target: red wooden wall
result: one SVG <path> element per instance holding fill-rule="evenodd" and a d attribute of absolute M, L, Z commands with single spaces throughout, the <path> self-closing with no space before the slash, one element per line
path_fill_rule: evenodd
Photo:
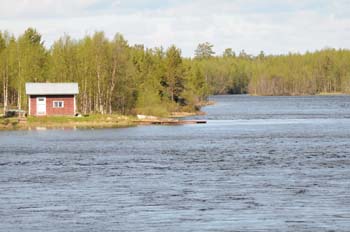
<path fill-rule="evenodd" d="M 45 96 L 30 96 L 30 115 L 36 116 L 37 111 L 36 107 L 37 97 L 46 97 L 46 116 L 61 115 L 74 115 L 74 95 L 49 95 Z M 53 105 L 53 101 L 63 101 L 64 103 L 64 107 L 62 108 L 54 108 Z"/>

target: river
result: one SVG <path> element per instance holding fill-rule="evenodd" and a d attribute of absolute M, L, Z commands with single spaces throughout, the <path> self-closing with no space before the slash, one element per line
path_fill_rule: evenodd
<path fill-rule="evenodd" d="M 208 120 L 208 124 L 172 126 L 141 126 L 121 129 L 20 131 L 0 132 L 0 231 L 148 231 L 345 231 L 349 231 L 350 225 L 350 96 L 270 97 L 236 96 L 217 96 L 210 98 L 217 104 L 203 108 L 207 115 L 195 117 Z"/>

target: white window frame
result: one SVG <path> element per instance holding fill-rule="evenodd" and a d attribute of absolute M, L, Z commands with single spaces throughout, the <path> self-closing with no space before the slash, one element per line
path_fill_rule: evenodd
<path fill-rule="evenodd" d="M 64 108 L 64 101 L 53 101 L 53 108 Z M 61 107 L 60 105 L 61 102 Z"/>

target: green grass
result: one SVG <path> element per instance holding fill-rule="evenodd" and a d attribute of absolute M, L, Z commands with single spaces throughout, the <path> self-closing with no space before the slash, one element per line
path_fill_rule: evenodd
<path fill-rule="evenodd" d="M 36 122 L 47 123 L 59 123 L 80 122 L 93 122 L 110 121 L 114 121 L 127 120 L 131 118 L 132 117 L 120 115 L 101 115 L 95 114 L 97 115 L 92 115 L 80 117 L 62 116 L 57 116 L 37 117 L 30 116 L 27 118 L 28 122 L 32 123 Z"/>
<path fill-rule="evenodd" d="M 24 130 L 32 128 L 40 127 L 53 128 L 68 128 L 72 127 L 79 128 L 110 128 L 127 127 L 136 125 L 137 118 L 133 116 L 128 116 L 116 114 L 105 115 L 97 114 L 92 114 L 88 116 L 79 117 L 65 116 L 50 116 L 40 117 L 28 116 L 26 121 L 19 123 L 17 118 L 6 118 L 0 117 L 0 130 Z M 161 110 L 157 108 L 154 112 L 149 109 L 144 109 L 145 113 L 149 113 L 149 115 L 153 115 L 150 113 L 157 113 L 161 115 L 169 116 L 168 113 Z"/>
<path fill-rule="evenodd" d="M 0 125 L 7 125 L 8 124 L 6 120 L 4 119 L 6 118 L 0 117 Z"/>
<path fill-rule="evenodd" d="M 21 123 L 18 122 L 18 118 L 8 118 L 0 117 L 0 130 L 23 130 L 35 127 L 58 128 L 64 127 L 89 128 L 113 128 L 133 126 L 135 118 L 131 116 L 127 116 L 114 114 L 110 115 L 101 115 L 96 114 L 83 117 L 56 116 L 44 117 L 36 117 L 30 116 L 27 118 L 27 122 Z"/>
<path fill-rule="evenodd" d="M 109 115 L 104 115 L 94 114 L 89 116 L 81 117 L 59 116 L 39 117 L 35 117 L 31 116 L 27 118 L 28 126 L 56 127 L 61 126 L 68 126 L 66 127 L 72 126 L 84 128 L 97 128 L 116 127 L 131 126 L 133 123 L 134 118 L 130 116 L 119 115 L 115 114 Z"/>
<path fill-rule="evenodd" d="M 8 118 L 0 117 L 0 130 L 9 130 L 18 129 L 18 119 L 16 118 Z"/>

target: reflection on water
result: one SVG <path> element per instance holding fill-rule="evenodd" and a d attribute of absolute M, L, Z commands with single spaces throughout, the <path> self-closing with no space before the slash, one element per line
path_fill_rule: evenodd
<path fill-rule="evenodd" d="M 58 130 L 63 130 L 68 131 L 77 130 L 77 127 L 76 126 L 62 127 L 61 126 L 55 127 L 50 127 L 36 126 L 34 127 L 29 127 L 28 130 L 33 131 L 40 131 L 53 130 L 51 129 Z"/>
<path fill-rule="evenodd" d="M 222 231 L 347 231 L 350 226 L 350 142 L 349 138 L 350 126 L 350 97 L 345 96 L 327 97 L 271 97 L 219 96 L 213 98 L 218 104 L 205 108 L 208 124 L 176 126 L 142 126 L 133 128 L 65 131 L 61 130 L 0 132 L 0 231 Z"/>

